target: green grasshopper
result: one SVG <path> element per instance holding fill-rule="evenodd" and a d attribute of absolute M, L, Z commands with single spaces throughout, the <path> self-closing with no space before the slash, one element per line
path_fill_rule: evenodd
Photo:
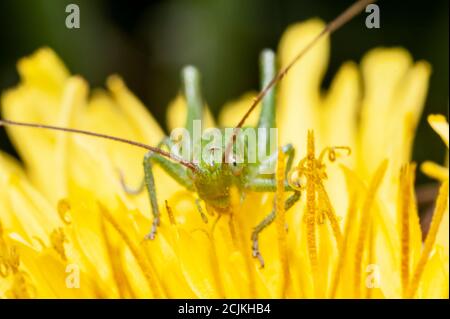
<path fill-rule="evenodd" d="M 5 119 L 0 120 L 0 126 L 10 125 L 48 129 L 75 133 L 113 140 L 142 148 L 148 150 L 143 160 L 144 172 L 144 180 L 141 187 L 135 190 L 127 187 L 121 175 L 121 182 L 124 189 L 129 194 L 137 194 L 146 187 L 150 200 L 153 217 L 152 226 L 147 238 L 154 239 L 160 222 L 160 213 L 157 201 L 155 183 L 152 168 L 155 163 L 160 166 L 181 185 L 188 190 L 198 194 L 197 207 L 202 218 L 206 222 L 206 217 L 201 208 L 200 201 L 204 202 L 208 210 L 216 212 L 218 217 L 231 212 L 231 200 L 230 191 L 231 187 L 237 187 L 243 196 L 248 192 L 276 192 L 276 182 L 274 175 L 260 174 L 262 166 L 273 166 L 277 158 L 277 150 L 263 161 L 258 160 L 254 162 L 239 162 L 234 154 L 236 150 L 236 143 L 238 139 L 246 145 L 240 137 L 240 131 L 246 120 L 260 102 L 261 112 L 256 129 L 268 130 L 275 127 L 275 86 L 300 59 L 325 35 L 332 33 L 364 9 L 372 1 L 362 0 L 356 2 L 325 27 L 304 49 L 300 51 L 288 65 L 277 73 L 275 54 L 269 50 L 263 51 L 260 58 L 261 90 L 244 116 L 234 129 L 230 139 L 225 145 L 221 162 L 208 161 L 201 158 L 197 164 L 179 155 L 162 149 L 163 146 L 171 149 L 174 145 L 174 141 L 166 137 L 155 147 L 113 136 L 75 129 L 32 123 L 17 122 Z M 192 136 L 193 130 L 193 121 L 202 119 L 204 103 L 200 91 L 200 74 L 193 66 L 188 66 L 182 70 L 182 77 L 185 99 L 187 103 L 187 118 L 185 128 Z M 274 208 L 254 229 L 251 236 L 252 244 L 252 255 L 259 260 L 261 267 L 264 267 L 264 261 L 261 255 L 258 244 L 258 238 L 262 230 L 272 223 L 275 217 Z M 286 199 L 285 206 L 286 211 L 300 199 L 300 192 L 289 185 L 285 178 L 285 191 L 293 193 Z M 287 144 L 280 149 L 287 155 L 286 172 L 290 170 L 294 156 L 294 150 L 291 144 Z M 269 134 L 262 134 L 264 140 L 258 141 L 258 145 L 269 145 Z M 244 156 L 250 151 L 244 147 Z"/>

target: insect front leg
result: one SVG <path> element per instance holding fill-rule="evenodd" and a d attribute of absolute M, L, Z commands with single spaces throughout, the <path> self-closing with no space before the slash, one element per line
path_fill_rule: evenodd
<path fill-rule="evenodd" d="M 264 267 L 264 260 L 260 252 L 258 238 L 263 229 L 272 223 L 275 217 L 275 210 L 271 210 L 273 211 L 265 217 L 254 229 L 251 237 L 252 241 L 252 255 L 260 261 L 261 267 Z M 276 180 L 271 178 L 256 177 L 245 188 L 249 190 L 259 192 L 276 192 Z M 291 144 L 288 144 L 282 147 L 282 152 L 287 155 L 286 173 L 290 171 L 295 154 L 295 150 Z M 285 184 L 285 191 L 295 191 L 286 201 L 285 206 L 286 211 L 292 207 L 300 198 L 300 192 L 292 189 L 286 181 Z M 273 155 L 259 165 L 274 165 L 277 158 L 277 151 Z"/>
<path fill-rule="evenodd" d="M 144 164 L 145 183 L 149 196 L 153 217 L 152 227 L 150 233 L 145 237 L 153 240 L 160 222 L 160 214 L 157 201 L 155 185 L 153 173 L 153 162 L 158 164 L 173 178 L 181 185 L 192 192 L 193 188 L 193 184 L 187 173 L 186 168 L 179 164 L 173 162 L 157 153 L 149 152 L 144 156 L 143 166 Z"/>
<path fill-rule="evenodd" d="M 269 215 L 267 215 L 254 229 L 251 236 L 252 242 L 252 253 L 253 257 L 258 258 L 262 268 L 264 267 L 264 260 L 260 252 L 259 247 L 259 236 L 262 231 L 273 222 L 276 216 L 276 212 L 274 208 Z M 286 199 L 285 204 L 285 211 L 289 210 L 300 198 L 300 192 L 295 190 L 292 195 Z"/>

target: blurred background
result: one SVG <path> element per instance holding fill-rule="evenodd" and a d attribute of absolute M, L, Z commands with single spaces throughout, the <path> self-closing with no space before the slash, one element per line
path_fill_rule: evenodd
<path fill-rule="evenodd" d="M 179 71 L 182 66 L 189 63 L 199 67 L 203 76 L 203 92 L 214 113 L 228 100 L 236 98 L 246 91 L 258 89 L 258 77 L 257 60 L 260 50 L 266 47 L 277 48 L 281 34 L 289 24 L 313 17 L 319 17 L 327 21 L 335 17 L 351 4 L 353 0 L 322 0 L 316 1 L 294 0 L 150 0 L 144 1 L 116 0 L 1 0 L 0 5 L 0 91 L 19 83 L 15 64 L 19 58 L 28 55 L 41 46 L 49 46 L 55 50 L 73 73 L 80 74 L 88 80 L 92 87 L 103 86 L 107 76 L 113 73 L 119 73 L 133 92 L 146 104 L 161 124 L 165 126 L 165 109 L 179 89 Z M 448 115 L 449 55 L 449 0 L 419 1 L 378 1 L 381 14 L 381 28 L 368 30 L 364 26 L 366 14 L 362 14 L 332 36 L 330 65 L 323 85 L 326 89 L 332 77 L 343 62 L 347 60 L 359 61 L 365 52 L 376 46 L 403 46 L 411 52 L 415 60 L 426 59 L 434 67 L 424 114 L 439 112 Z M 445 151 L 443 144 L 426 123 L 424 116 L 420 125 L 414 153 L 414 160 L 421 162 L 426 159 L 443 162 Z M 70 2 L 80 6 L 81 29 L 69 29 L 65 27 L 66 7 Z M 3 129 L 0 133 L 0 147 L 15 155 Z M 423 183 L 428 182 L 421 173 L 418 182 Z"/>

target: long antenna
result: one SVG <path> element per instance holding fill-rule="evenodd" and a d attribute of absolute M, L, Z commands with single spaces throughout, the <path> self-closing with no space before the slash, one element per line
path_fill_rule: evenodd
<path fill-rule="evenodd" d="M 277 73 L 273 79 L 262 89 L 252 102 L 251 106 L 234 129 L 229 143 L 224 154 L 224 162 L 231 149 L 234 140 L 238 132 L 258 104 L 265 96 L 271 88 L 281 81 L 291 68 L 326 34 L 331 34 L 349 21 L 358 14 L 369 4 L 376 2 L 376 0 L 359 0 L 353 4 L 337 17 L 326 25 L 324 29 L 296 55 L 288 65 Z"/>
<path fill-rule="evenodd" d="M 179 157 L 162 150 L 158 148 L 154 147 L 138 142 L 133 141 L 118 137 L 77 129 L 68 128 L 41 124 L 20 122 L 3 119 L 0 119 L 0 126 L 18 126 L 44 129 L 60 131 L 72 133 L 76 133 L 91 136 L 107 139 L 131 145 L 138 147 L 157 153 L 161 155 L 177 162 L 193 171 L 197 171 L 198 169 L 196 165 Z"/>

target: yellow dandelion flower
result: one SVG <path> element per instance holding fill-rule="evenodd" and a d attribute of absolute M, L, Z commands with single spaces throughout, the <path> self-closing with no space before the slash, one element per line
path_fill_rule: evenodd
<path fill-rule="evenodd" d="M 326 94 L 320 93 L 320 82 L 325 71 L 330 41 L 325 37 L 289 72 L 279 86 L 277 120 L 282 143 L 292 142 L 298 152 L 292 172 L 286 172 L 283 153 L 279 152 L 276 176 L 277 184 L 283 186 L 285 173 L 302 193 L 300 202 L 287 212 L 282 204 L 287 196 L 281 186 L 276 193 L 248 193 L 243 201 L 237 189 L 231 189 L 231 213 L 214 224 L 205 224 L 197 210 L 195 192 L 188 192 L 157 166 L 154 172 L 159 206 L 163 216 L 155 240 L 144 240 L 149 230 L 151 209 L 146 195 L 128 196 L 122 189 L 116 170 L 121 169 L 129 184 L 139 185 L 142 175 L 142 150 L 111 141 L 53 131 L 7 127 L 8 133 L 23 161 L 23 166 L 4 153 L 0 153 L 0 297 L 23 298 L 223 298 L 266 297 L 270 298 L 385 297 L 448 297 L 448 250 L 441 250 L 435 238 L 444 218 L 448 218 L 448 182 L 443 182 L 429 236 L 423 247 L 414 196 L 414 165 L 409 164 L 413 138 L 427 90 L 430 67 L 426 62 L 414 62 L 405 49 L 374 49 L 363 58 L 361 68 L 350 62 L 343 65 Z M 52 50 L 44 48 L 19 62 L 20 84 L 2 95 L 1 114 L 6 119 L 78 128 L 122 137 L 156 146 L 165 134 L 143 105 L 117 76 L 109 77 L 105 90 L 90 91 L 81 77 L 71 75 Z M 283 66 L 322 29 L 324 24 L 317 19 L 290 26 L 282 38 L 279 49 L 280 62 Z M 261 235 L 259 245 L 266 261 L 264 269 L 251 257 L 251 230 L 275 205 L 276 222 Z M 247 94 L 241 100 L 226 105 L 219 117 L 219 125 L 230 127 L 236 124 L 236 114 L 243 114 L 254 94 Z M 187 112 L 183 97 L 177 97 L 168 109 L 169 128 L 183 126 Z M 206 114 L 205 121 L 213 125 L 211 116 Z"/>

